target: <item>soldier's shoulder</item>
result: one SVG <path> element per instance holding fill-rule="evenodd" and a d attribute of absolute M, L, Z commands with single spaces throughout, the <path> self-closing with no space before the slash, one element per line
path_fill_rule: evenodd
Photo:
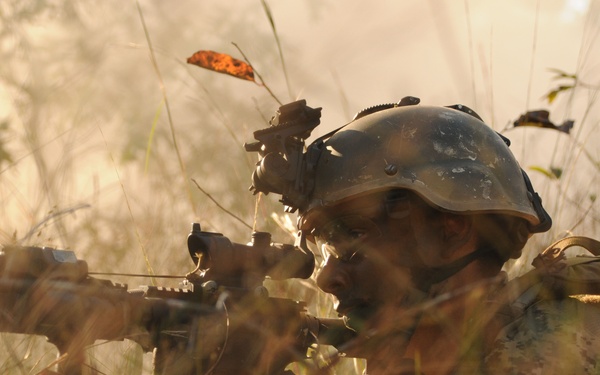
<path fill-rule="evenodd" d="M 491 350 L 486 357 L 485 364 L 489 373 L 520 374 L 600 373 L 600 304 L 600 300 L 592 297 L 577 296 L 558 300 L 541 301 L 529 307 L 523 316 L 506 327 L 498 336 Z"/>

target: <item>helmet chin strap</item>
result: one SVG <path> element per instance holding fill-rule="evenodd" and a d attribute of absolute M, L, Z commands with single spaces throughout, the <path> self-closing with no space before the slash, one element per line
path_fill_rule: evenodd
<path fill-rule="evenodd" d="M 478 249 L 446 265 L 438 267 L 428 267 L 421 263 L 421 265 L 412 268 L 412 278 L 415 288 L 424 292 L 428 292 L 432 286 L 446 280 L 454 275 L 464 268 L 473 261 L 489 253 L 493 253 L 493 250 L 488 248 L 478 248 Z"/>

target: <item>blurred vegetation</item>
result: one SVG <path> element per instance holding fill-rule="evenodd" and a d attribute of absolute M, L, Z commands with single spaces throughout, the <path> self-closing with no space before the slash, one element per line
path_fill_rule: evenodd
<path fill-rule="evenodd" d="M 235 11 L 215 2 L 191 3 L 143 1 L 139 4 L 147 30 L 147 35 L 136 4 L 114 0 L 79 2 L 64 0 L 23 1 L 9 0 L 0 3 L 0 192 L 1 242 L 71 249 L 95 271 L 141 273 L 182 274 L 193 269 L 185 244 L 191 222 L 200 222 L 204 230 L 223 232 L 237 243 L 249 240 L 249 230 L 212 201 L 259 229 L 273 232 L 275 242 L 291 242 L 295 218 L 283 214 L 275 196 L 262 197 L 255 216 L 256 198 L 247 191 L 256 155 L 247 155 L 241 144 L 252 139 L 252 132 L 265 126 L 278 104 L 263 87 L 185 65 L 185 59 L 199 49 L 215 49 L 240 57 L 232 42 L 237 43 L 283 103 L 295 99 L 294 83 L 305 79 L 320 80 L 321 75 L 295 77 L 284 63 L 302 58 L 302 50 L 284 50 L 285 38 L 277 34 L 278 17 L 266 2 L 237 2 Z M 517 273 L 528 266 L 531 254 L 568 232 L 600 238 L 600 215 L 597 201 L 600 172 L 598 86 L 563 72 L 569 83 L 557 86 L 551 81 L 545 98 L 565 118 L 576 117 L 571 135 L 542 129 L 507 129 L 504 133 L 515 141 L 514 152 L 527 168 L 555 221 L 555 230 L 531 240 L 530 254 L 510 265 Z M 0 372 L 8 374 L 37 373 L 55 359 L 56 349 L 40 338 L 0 334 Z M 92 364 L 106 374 L 149 372 L 149 358 L 129 342 L 100 344 L 90 350 Z M 310 312 L 318 316 L 332 315 L 330 298 L 316 290 L 313 279 L 301 282 L 269 283 L 270 292 L 309 302 Z M 342 86 L 332 82 L 334 96 L 340 90 L 346 108 L 348 102 Z M 115 280 L 135 285 L 151 282 L 125 278 Z M 362 365 L 349 361 L 342 374 Z M 362 97 L 361 106 L 376 104 Z M 206 192 L 198 190 L 192 179 Z M 399 97 L 413 93 L 398 92 Z M 297 68 L 295 74 L 307 72 Z"/>

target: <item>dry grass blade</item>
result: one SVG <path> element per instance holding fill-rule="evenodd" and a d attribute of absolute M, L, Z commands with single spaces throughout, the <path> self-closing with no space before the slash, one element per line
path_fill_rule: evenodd
<path fill-rule="evenodd" d="M 18 241 L 18 243 L 22 243 L 30 239 L 33 234 L 43 225 L 49 221 L 61 216 L 68 214 L 73 213 L 78 210 L 92 207 L 88 204 L 80 204 L 75 206 L 54 212 L 48 215 L 32 228 L 28 232 L 25 236 Z"/>
<path fill-rule="evenodd" d="M 245 221 L 224 207 L 217 201 L 206 191 L 197 183 L 195 179 L 191 179 L 200 191 L 212 201 L 216 204 L 218 208 L 219 208 L 232 217 L 250 229 L 253 229 L 253 227 L 245 222 Z"/>
<path fill-rule="evenodd" d="M 256 83 L 262 86 L 268 91 L 272 98 L 276 100 L 279 105 L 283 105 L 281 101 L 276 97 L 269 87 L 264 81 L 261 75 L 253 68 L 256 75 L 260 80 L 260 83 Z M 238 50 L 242 55 L 246 61 L 250 66 L 252 66 L 245 54 L 237 44 L 232 42 L 232 43 Z"/>
<path fill-rule="evenodd" d="M 279 54 L 286 83 L 288 89 L 288 93 L 291 100 L 294 97 L 292 93 L 291 87 L 283 54 L 280 41 L 276 30 L 275 23 L 271 10 L 265 0 L 261 0 L 262 5 L 266 15 L 269 21 L 275 39 Z"/>

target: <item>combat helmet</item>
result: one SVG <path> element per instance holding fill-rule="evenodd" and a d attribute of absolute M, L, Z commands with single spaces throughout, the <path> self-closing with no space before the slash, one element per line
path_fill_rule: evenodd
<path fill-rule="evenodd" d="M 550 218 L 543 208 L 539 197 L 534 191 L 528 178 L 509 149 L 508 140 L 483 123 L 480 117 L 465 106 L 440 107 L 416 105 L 384 105 L 361 112 L 350 123 L 331 134 L 314 142 L 308 149 L 318 149 L 319 157 L 314 176 L 315 185 L 308 202 L 301 214 L 300 227 L 305 226 L 310 219 L 311 212 L 320 207 L 333 205 L 343 200 L 384 189 L 398 188 L 411 190 L 432 205 L 442 210 L 460 213 L 494 213 L 515 216 L 527 219 L 531 233 L 549 230 Z"/>

